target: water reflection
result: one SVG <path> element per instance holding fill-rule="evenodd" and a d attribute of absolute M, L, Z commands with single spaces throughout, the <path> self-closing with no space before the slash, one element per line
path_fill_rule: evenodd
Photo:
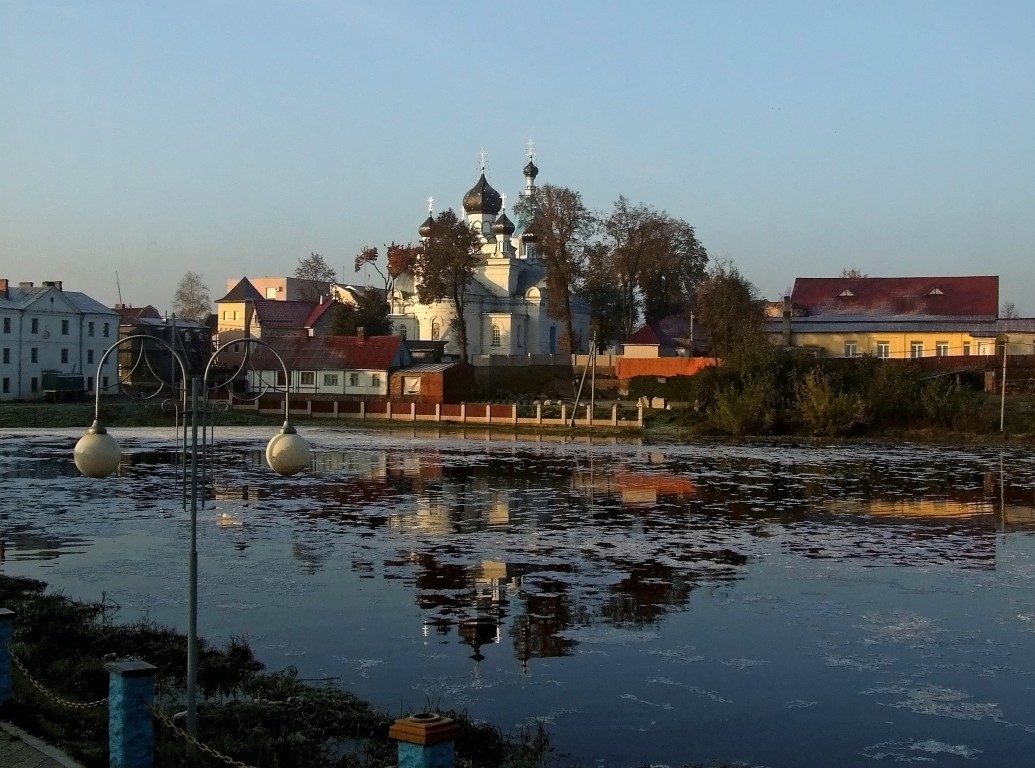
<path fill-rule="evenodd" d="M 644 733 L 699 700 L 710 708 L 758 705 L 756 692 L 778 687 L 782 710 L 765 715 L 776 720 L 823 698 L 806 690 L 782 693 L 801 677 L 815 687 L 840 686 L 890 706 L 924 693 L 927 673 L 995 675 L 972 657 L 994 646 L 987 638 L 942 640 L 956 616 L 990 612 L 979 629 L 1005 633 L 1004 647 L 1032 645 L 1031 588 L 1018 578 L 1008 535 L 1035 531 L 1033 463 L 1025 454 L 869 447 L 638 446 L 510 441 L 415 440 L 328 432 L 316 436 L 313 471 L 286 481 L 266 471 L 261 443 L 242 434 L 217 445 L 200 523 L 206 563 L 219 570 L 206 589 L 221 594 L 218 611 L 245 622 L 258 620 L 251 606 L 278 597 L 283 601 L 266 631 L 286 633 L 275 642 L 311 649 L 327 631 L 350 649 L 319 652 L 328 666 L 351 654 L 367 664 L 405 665 L 387 651 L 414 639 L 433 649 L 413 662 L 416 669 L 442 665 L 434 684 L 467 706 L 492 679 L 512 697 L 506 664 L 528 686 L 566 677 L 556 667 L 600 654 L 609 675 L 623 679 L 623 704 L 651 710 L 640 726 Z M 177 594 L 184 526 L 174 457 L 167 437 L 141 435 L 131 441 L 118 477 L 99 483 L 72 475 L 70 448 L 30 436 L 7 437 L 17 449 L 0 460 L 0 476 L 11 503 L 0 511 L 4 563 L 75 561 L 67 555 L 105 550 L 118 593 Z M 820 668 L 806 675 L 767 673 L 769 644 L 788 657 L 813 656 Z M 923 597 L 908 610 L 869 596 L 889 584 Z M 293 630 L 291 614 L 308 610 L 321 615 L 320 631 Z M 609 691 L 595 690 L 591 679 L 572 708 L 588 710 Z M 394 703 L 413 681 L 378 678 Z M 162 583 L 140 586 L 141 560 L 162 572 Z M 621 646 L 656 641 L 652 658 Z M 846 669 L 875 678 L 856 684 L 839 677 Z M 673 700 L 651 709 L 660 687 L 673 693 Z M 353 625 L 366 609 L 376 618 L 356 632 Z M 827 633 L 809 645 L 800 639 L 819 627 Z M 855 719 L 854 707 L 841 704 L 844 723 Z M 93 571 L 77 577 L 90 584 L 103 578 Z M 999 579 L 1013 579 L 1005 589 L 987 589 Z M 884 728 L 887 717 L 870 720 L 868 729 Z M 707 657 L 722 669 L 697 670 Z M 682 738 L 682 727 L 672 719 L 673 739 Z M 857 754 L 880 753 L 863 743 Z M 167 549 L 175 563 L 159 565 Z M 844 638 L 860 633 L 857 647 Z M 483 708 L 498 702 L 488 693 Z"/>

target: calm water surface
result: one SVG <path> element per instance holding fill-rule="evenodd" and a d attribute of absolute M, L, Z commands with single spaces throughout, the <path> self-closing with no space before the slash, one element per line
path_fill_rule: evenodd
<path fill-rule="evenodd" d="M 546 722 L 560 764 L 619 766 L 722 760 L 769 766 L 848 766 L 915 762 L 940 765 L 1030 765 L 1035 749 L 1035 458 L 1031 451 L 897 446 L 653 446 L 495 439 L 306 428 L 316 452 L 313 472 L 281 480 L 263 465 L 264 434 L 248 429 L 220 429 L 207 504 L 199 515 L 200 633 L 215 640 L 244 634 L 271 669 L 295 664 L 303 677 L 329 677 L 392 712 L 430 707 L 461 708 L 510 732 L 536 720 Z M 117 477 L 99 481 L 78 477 L 70 455 L 79 432 L 8 431 L 0 457 L 0 572 L 37 577 L 76 597 L 118 601 L 125 621 L 145 617 L 183 628 L 186 622 L 187 516 L 181 507 L 170 430 L 113 430 L 128 454 Z"/>

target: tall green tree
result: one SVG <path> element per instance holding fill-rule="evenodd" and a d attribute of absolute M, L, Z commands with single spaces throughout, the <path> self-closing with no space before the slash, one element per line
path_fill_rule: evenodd
<path fill-rule="evenodd" d="M 391 333 L 391 324 L 389 320 L 388 304 L 383 294 L 378 289 L 369 289 L 358 294 L 356 304 L 338 301 L 332 311 L 331 330 L 332 335 L 355 335 L 359 328 L 363 328 L 366 335 L 371 336 L 387 335 Z"/>
<path fill-rule="evenodd" d="M 310 281 L 311 285 L 303 289 L 303 294 L 306 300 L 317 301 L 321 296 L 330 294 L 330 285 L 336 281 L 336 272 L 327 263 L 321 254 L 312 252 L 310 257 L 303 259 L 299 259 L 299 264 L 293 276 L 299 279 Z"/>
<path fill-rule="evenodd" d="M 610 253 L 610 270 L 622 296 L 621 328 L 626 336 L 632 333 L 642 314 L 646 321 L 651 322 L 684 310 L 692 304 L 697 287 L 704 277 L 708 260 L 706 249 L 700 243 L 692 226 L 686 222 L 645 204 L 632 204 L 621 195 L 615 202 L 611 214 L 603 221 L 603 230 Z"/>
<path fill-rule="evenodd" d="M 623 340 L 621 323 L 623 308 L 622 293 L 614 281 L 610 266 L 609 253 L 606 245 L 597 241 L 588 247 L 585 277 L 580 294 L 589 306 L 591 329 L 597 343 L 597 351 L 601 352 L 613 344 Z"/>
<path fill-rule="evenodd" d="M 211 312 L 212 303 L 208 288 L 200 274 L 189 270 L 181 279 L 178 284 L 173 299 L 172 309 L 178 317 L 204 322 Z"/>
<path fill-rule="evenodd" d="M 657 223 L 665 247 L 656 251 L 644 262 L 639 279 L 639 286 L 644 302 L 644 314 L 646 322 L 654 322 L 672 314 L 684 312 L 692 307 L 699 287 L 707 272 L 708 257 L 706 249 L 698 240 L 693 227 L 683 220 L 662 216 Z"/>
<path fill-rule="evenodd" d="M 735 369 L 756 351 L 767 350 L 770 346 L 763 335 L 764 305 L 754 285 L 740 274 L 739 270 L 731 260 L 723 259 L 712 263 L 704 280 L 698 287 L 696 305 L 696 316 L 702 326 L 707 329 L 710 335 L 713 354 L 723 359 L 724 364 Z"/>
<path fill-rule="evenodd" d="M 569 188 L 546 184 L 538 188 L 535 202 L 537 209 L 530 229 L 537 237 L 539 257 L 546 270 L 547 294 L 547 311 L 549 316 L 563 322 L 562 349 L 570 353 L 579 350 L 581 341 L 574 328 L 572 301 L 583 284 L 589 249 L 598 230 L 598 219 L 585 207 L 580 193 Z"/>
<path fill-rule="evenodd" d="M 455 317 L 453 321 L 462 362 L 468 362 L 468 336 L 466 320 L 467 292 L 476 268 L 481 263 L 480 238 L 451 210 L 445 210 L 433 219 L 429 233 L 412 267 L 419 301 L 423 304 L 445 301 L 452 305 Z"/>

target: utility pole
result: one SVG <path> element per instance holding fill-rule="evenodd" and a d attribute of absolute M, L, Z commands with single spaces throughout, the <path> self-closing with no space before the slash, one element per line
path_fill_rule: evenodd
<path fill-rule="evenodd" d="M 1000 422 L 1000 432 L 1004 433 L 1005 398 L 1006 384 L 1007 350 L 1009 340 L 1004 337 L 1003 348 L 1002 370 L 1001 381 L 1001 399 Z"/>

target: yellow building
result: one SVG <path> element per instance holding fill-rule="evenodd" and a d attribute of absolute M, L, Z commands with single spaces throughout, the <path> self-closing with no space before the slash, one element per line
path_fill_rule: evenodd
<path fill-rule="evenodd" d="M 936 356 L 977 356 L 1035 354 L 1035 318 L 998 318 L 998 276 L 970 276 L 964 277 L 848 278 L 797 278 L 791 295 L 783 303 L 768 306 L 767 330 L 775 345 L 802 348 L 823 356 L 850 357 L 869 355 L 880 358 L 916 358 Z"/>

